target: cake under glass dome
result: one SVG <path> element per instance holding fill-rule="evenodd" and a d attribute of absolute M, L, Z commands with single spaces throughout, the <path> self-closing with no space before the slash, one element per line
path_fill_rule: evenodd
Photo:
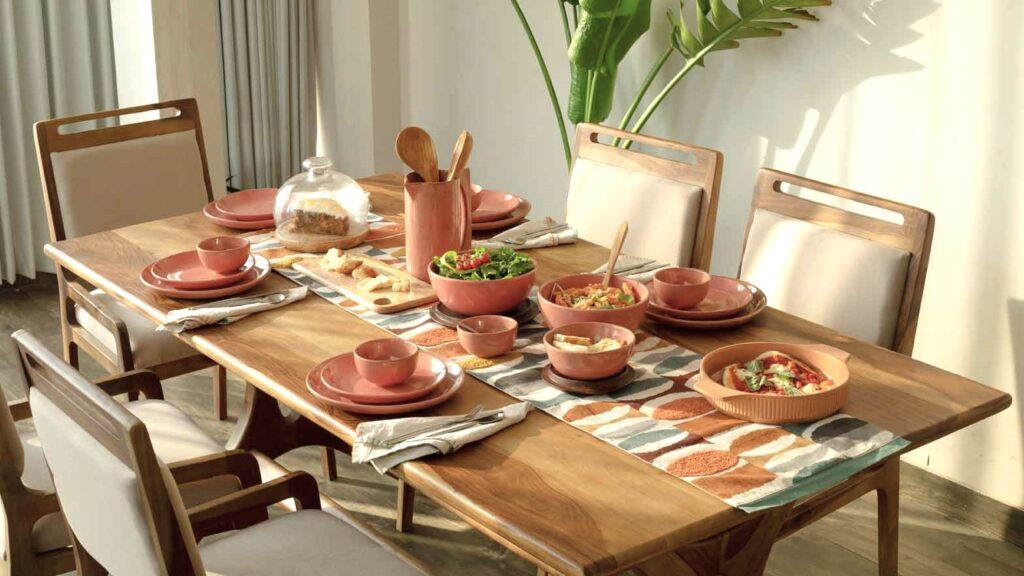
<path fill-rule="evenodd" d="M 274 214 L 277 236 L 287 248 L 303 251 L 321 252 L 333 247 L 340 248 L 351 248 L 362 242 L 369 230 L 368 216 L 370 208 L 369 196 L 355 180 L 344 174 L 331 169 L 332 161 L 324 157 L 311 157 L 302 162 L 306 172 L 295 175 L 282 185 L 276 196 Z"/>

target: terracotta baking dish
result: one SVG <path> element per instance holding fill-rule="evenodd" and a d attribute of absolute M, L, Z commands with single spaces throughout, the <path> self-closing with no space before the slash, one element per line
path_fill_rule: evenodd
<path fill-rule="evenodd" d="M 753 422 L 775 424 L 804 422 L 818 420 L 838 411 L 847 401 L 849 373 L 847 363 L 851 355 L 844 350 L 823 344 L 794 344 L 771 342 L 752 342 L 722 347 L 706 355 L 701 362 L 699 380 L 695 388 L 718 410 L 731 416 Z M 823 392 L 801 396 L 779 396 L 765 395 L 731 389 L 720 383 L 720 372 L 730 364 L 747 362 L 765 352 L 773 350 L 788 354 L 807 364 L 835 381 L 835 387 Z"/>

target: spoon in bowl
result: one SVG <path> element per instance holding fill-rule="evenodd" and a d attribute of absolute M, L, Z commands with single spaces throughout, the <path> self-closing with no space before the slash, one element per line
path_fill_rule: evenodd
<path fill-rule="evenodd" d="M 623 221 L 619 228 L 614 242 L 612 246 L 606 271 L 602 283 L 604 287 L 608 287 L 614 272 L 615 265 L 619 256 L 628 231 L 628 221 Z"/>

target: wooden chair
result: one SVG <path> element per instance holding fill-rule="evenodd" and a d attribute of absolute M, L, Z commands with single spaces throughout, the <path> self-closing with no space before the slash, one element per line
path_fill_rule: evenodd
<path fill-rule="evenodd" d="M 11 576 L 38 576 L 62 574 L 75 568 L 70 541 L 38 436 L 31 432 L 18 433 L 14 422 L 32 418 L 28 400 L 6 403 L 0 392 L 0 497 L 6 517 L 7 535 L 7 560 Z M 260 466 L 254 466 L 245 452 L 239 450 L 227 452 L 174 406 L 164 401 L 160 381 L 150 372 L 137 371 L 98 381 L 91 386 L 109 395 L 140 393 L 147 399 L 128 403 L 124 408 L 149 427 L 156 452 L 169 463 L 180 483 L 183 498 L 193 506 L 260 483 Z M 52 366 L 54 371 L 77 374 L 27 332 L 20 331 L 13 336 L 21 351 L 22 368 L 27 379 L 35 376 L 35 366 Z M 203 469 L 204 475 L 197 475 L 195 469 Z M 257 515 L 252 522 L 263 519 Z"/>
<path fill-rule="evenodd" d="M 739 275 L 764 290 L 772 306 L 908 355 L 912 352 L 934 226 L 934 215 L 924 210 L 763 167 L 758 176 Z M 899 458 L 891 458 L 832 489 L 796 504 L 780 533 L 781 539 L 872 491 L 878 492 L 878 552 L 879 574 L 886 576 L 898 574 Z M 900 224 L 849 210 L 858 204 L 890 212 Z M 800 187 L 831 196 L 828 204 L 795 195 L 791 187 Z"/>
<path fill-rule="evenodd" d="M 186 99 L 36 122 L 35 138 L 48 215 L 50 240 L 54 242 L 198 210 L 213 199 L 197 103 L 194 99 Z M 80 280 L 58 267 L 60 310 L 65 360 L 77 367 L 80 348 L 112 374 L 145 367 L 164 379 L 213 366 L 214 408 L 219 419 L 226 418 L 226 371 L 169 333 L 157 332 L 151 322 L 99 290 L 91 290 Z M 146 111 L 177 112 L 177 115 L 131 124 L 70 132 L 70 125 L 107 120 Z"/>
<path fill-rule="evenodd" d="M 566 221 L 578 230 L 580 238 L 609 247 L 622 220 L 629 220 L 630 231 L 623 249 L 624 253 L 678 265 L 708 269 L 710 265 L 722 168 L 722 154 L 714 150 L 591 124 L 579 124 L 576 132 L 575 153 L 569 187 Z M 598 140 L 601 136 L 627 139 L 664 152 L 666 156 L 690 155 L 693 163 L 619 148 Z"/>
<path fill-rule="evenodd" d="M 934 215 L 924 210 L 763 167 L 759 172 L 738 276 L 763 290 L 772 306 L 848 334 L 908 355 L 912 352 L 929 257 L 934 225 Z M 829 205 L 783 190 L 783 185 L 805 188 L 830 197 Z M 851 211 L 857 204 L 877 215 L 880 211 L 888 211 L 899 223 Z"/>
<path fill-rule="evenodd" d="M 158 459 L 146 424 L 54 355 L 34 352 L 37 343 L 22 332 L 17 338 L 29 384 L 29 400 L 39 435 L 73 542 L 78 573 L 84 576 L 100 574 L 253 576 L 290 574 L 295 576 L 345 573 L 402 575 L 425 573 L 410 559 L 372 536 L 366 527 L 350 524 L 322 511 L 316 481 L 307 473 L 295 472 L 189 508 L 177 484 L 182 474 L 195 478 L 210 472 L 203 463 L 187 469 L 169 468 Z M 266 515 L 266 507 L 292 498 L 299 510 L 251 525 L 253 514 Z M 202 537 L 238 527 L 250 525 L 214 541 L 197 542 Z M 253 467 L 257 461 L 252 454 L 244 453 Z"/>

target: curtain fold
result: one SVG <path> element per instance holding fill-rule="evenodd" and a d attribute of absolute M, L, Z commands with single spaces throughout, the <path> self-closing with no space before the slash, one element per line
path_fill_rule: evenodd
<path fill-rule="evenodd" d="M 53 270 L 52 265 L 43 253 L 43 245 L 50 239 L 34 144 L 33 124 L 38 121 L 117 107 L 113 44 L 109 0 L 0 0 L 0 153 L 0 281 L 13 283 L 17 274 L 34 279 L 38 270 Z"/>
<path fill-rule="evenodd" d="M 235 188 L 278 187 L 288 178 L 301 170 L 301 161 L 314 154 L 316 137 L 316 104 L 311 32 L 312 9 L 311 0 L 293 0 L 286 2 L 271 0 L 220 0 L 220 21 L 225 103 L 225 124 L 229 185 Z"/>

